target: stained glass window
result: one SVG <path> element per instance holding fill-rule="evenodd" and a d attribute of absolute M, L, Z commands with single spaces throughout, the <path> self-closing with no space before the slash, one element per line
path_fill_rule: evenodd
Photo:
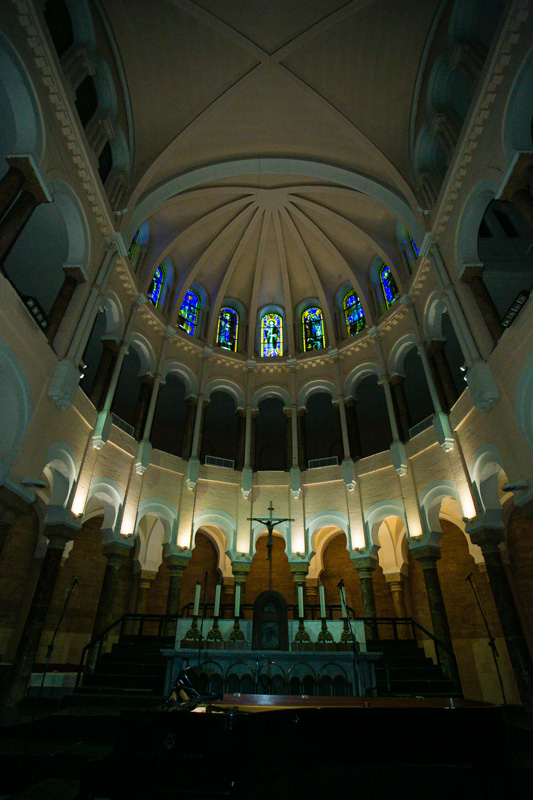
<path fill-rule="evenodd" d="M 189 290 L 186 293 L 181 307 L 179 312 L 178 323 L 179 327 L 190 335 L 195 336 L 199 313 L 199 307 L 200 305 L 198 296 L 193 292 Z"/>
<path fill-rule="evenodd" d="M 283 356 L 283 324 L 281 316 L 276 313 L 266 313 L 261 320 L 261 356 L 266 357 Z"/>
<path fill-rule="evenodd" d="M 135 253 L 138 242 L 139 230 L 139 228 L 135 233 L 132 239 L 128 252 L 128 258 L 131 262 Z"/>
<path fill-rule="evenodd" d="M 315 350 L 320 349 L 325 347 L 325 340 L 323 318 L 321 309 L 317 307 L 313 307 L 305 310 L 302 315 L 302 327 L 304 351 Z"/>
<path fill-rule="evenodd" d="M 352 290 L 344 297 L 343 304 L 343 308 L 347 333 L 350 338 L 362 330 L 365 324 L 364 310 L 356 293 Z"/>
<path fill-rule="evenodd" d="M 413 255 L 415 259 L 418 258 L 418 254 L 419 254 L 418 248 L 413 238 L 408 234 L 408 240 L 410 244 Z"/>
<path fill-rule="evenodd" d="M 161 293 L 162 287 L 164 283 L 165 274 L 161 264 L 157 269 L 152 279 L 151 285 L 150 289 L 148 293 L 148 298 L 153 305 L 157 307 L 161 298 Z"/>
<path fill-rule="evenodd" d="M 233 352 L 237 351 L 238 340 L 239 318 L 238 314 L 233 308 L 227 307 L 223 307 L 220 311 L 218 322 L 216 342 L 219 347 Z"/>
<path fill-rule="evenodd" d="M 397 298 L 399 293 L 395 280 L 390 269 L 387 265 L 383 264 L 381 268 L 379 278 L 382 291 L 386 306 L 388 310 Z"/>

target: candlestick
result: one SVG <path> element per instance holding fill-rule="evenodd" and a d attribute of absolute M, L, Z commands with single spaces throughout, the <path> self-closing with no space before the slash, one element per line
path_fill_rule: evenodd
<path fill-rule="evenodd" d="M 298 615 L 301 620 L 304 616 L 303 591 L 303 584 L 299 582 L 297 587 L 298 599 Z"/>
<path fill-rule="evenodd" d="M 221 586 L 220 582 L 219 582 L 216 587 L 215 597 L 214 610 L 214 617 L 218 617 L 219 616 L 220 604 L 221 590 Z"/>
<path fill-rule="evenodd" d="M 341 600 L 342 616 L 343 618 L 347 618 L 347 610 L 345 600 L 345 596 L 343 588 L 340 588 L 340 596 Z"/>
<path fill-rule="evenodd" d="M 323 620 L 326 616 L 325 597 L 325 593 L 324 586 L 320 582 L 319 587 L 320 614 L 320 615 Z"/>
<path fill-rule="evenodd" d="M 199 614 L 200 595 L 201 591 L 201 582 L 197 581 L 195 592 L 195 598 L 194 603 L 193 616 L 197 617 Z"/>

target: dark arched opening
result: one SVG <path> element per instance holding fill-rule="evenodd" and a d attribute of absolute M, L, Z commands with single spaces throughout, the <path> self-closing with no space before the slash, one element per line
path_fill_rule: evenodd
<path fill-rule="evenodd" d="M 283 409 L 283 403 L 279 398 L 269 397 L 259 403 L 259 412 L 256 425 L 256 470 L 284 470 L 286 466 L 287 455 L 286 438 L 286 424 Z"/>

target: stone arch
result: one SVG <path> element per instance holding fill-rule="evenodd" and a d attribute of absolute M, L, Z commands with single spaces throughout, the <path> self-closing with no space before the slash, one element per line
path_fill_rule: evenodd
<path fill-rule="evenodd" d="M 108 339 L 112 339 L 118 343 L 121 339 L 124 326 L 122 305 L 118 297 L 115 292 L 108 290 L 105 295 L 101 308 L 106 317 L 106 330 L 103 338 Z"/>
<path fill-rule="evenodd" d="M 325 393 L 330 395 L 333 402 L 338 401 L 338 393 L 333 381 L 317 379 L 304 384 L 299 390 L 297 402 L 299 407 L 305 407 L 309 399 L 313 394 L 320 393 Z"/>
<path fill-rule="evenodd" d="M 273 535 L 283 539 L 285 546 L 285 553 L 288 558 L 292 555 L 291 546 L 291 534 L 289 525 L 285 521 L 277 524 L 273 531 Z M 257 551 L 257 540 L 268 533 L 265 527 L 262 523 L 255 522 L 252 525 L 252 557 Z"/>
<path fill-rule="evenodd" d="M 439 292 L 435 291 L 430 296 L 426 302 L 423 314 L 423 328 L 427 341 L 440 340 L 444 339 L 442 329 L 442 320 L 443 316 L 446 312 L 446 308 L 443 300 Z"/>
<path fill-rule="evenodd" d="M 63 442 L 54 442 L 49 448 L 43 468 L 43 472 L 47 478 L 50 488 L 49 505 L 69 508 L 75 491 L 79 468 L 74 452 L 70 445 Z"/>
<path fill-rule="evenodd" d="M 389 515 L 382 520 L 377 530 L 377 538 L 379 549 L 378 560 L 384 574 L 404 574 L 407 572 L 408 556 L 408 547 L 405 520 L 396 515 Z"/>
<path fill-rule="evenodd" d="M 345 380 L 344 389 L 345 396 L 355 396 L 356 394 L 357 385 L 367 377 L 370 375 L 376 375 L 379 379 L 381 372 L 381 370 L 375 362 L 367 362 L 357 366 L 350 372 Z"/>
<path fill-rule="evenodd" d="M 477 494 L 483 505 L 485 511 L 492 510 L 496 510 L 501 514 L 502 508 L 498 488 L 500 475 L 501 471 L 505 471 L 502 458 L 499 449 L 495 444 L 487 443 L 477 450 L 472 460 L 470 468 L 470 473 Z"/>
<path fill-rule="evenodd" d="M 345 533 L 348 542 L 348 536 L 337 524 L 324 525 L 315 530 L 312 537 L 313 545 L 310 559 L 309 574 L 310 577 L 319 577 L 324 567 L 324 553 L 331 541 L 339 534 Z"/>
<path fill-rule="evenodd" d="M 91 482 L 85 506 L 85 520 L 89 519 L 95 516 L 103 515 L 103 520 L 101 526 L 104 542 L 111 542 L 118 539 L 121 514 L 124 503 L 124 493 L 120 486 L 110 478 L 102 477 L 94 477 Z"/>
<path fill-rule="evenodd" d="M 427 538 L 429 544 L 439 544 L 442 532 L 439 520 L 441 506 L 443 501 L 448 498 L 454 498 L 462 509 L 460 497 L 454 482 L 448 479 L 441 479 L 432 482 L 423 489 L 419 497 L 419 504 L 422 520 L 423 531 Z"/>
<path fill-rule="evenodd" d="M 316 552 L 319 545 L 319 535 L 321 530 L 332 528 L 338 529 L 345 533 L 349 545 L 351 542 L 351 532 L 349 519 L 346 514 L 335 510 L 328 510 L 330 511 L 318 512 L 310 516 L 306 521 L 306 537 L 310 551 Z"/>
<path fill-rule="evenodd" d="M 45 148 L 45 129 L 40 107 L 34 87 L 21 59 L 4 37 L 0 34 L 0 106 L 2 110 L 2 124 L 0 128 L 0 176 L 4 172 L 6 155 L 30 154 L 38 165 L 41 162 Z"/>
<path fill-rule="evenodd" d="M 533 451 L 533 355 L 530 355 L 521 372 L 515 396 L 515 411 L 518 423 L 526 438 L 532 451 Z"/>
<path fill-rule="evenodd" d="M 183 364 L 174 361 L 166 364 L 163 369 L 162 377 L 164 381 L 168 374 L 176 374 L 184 383 L 186 390 L 186 396 L 197 396 L 199 392 L 198 380 L 190 368 Z"/>
<path fill-rule="evenodd" d="M 135 534 L 136 536 L 139 524 L 145 516 L 149 515 L 160 518 L 163 529 L 164 529 L 163 546 L 168 549 L 175 545 L 177 541 L 177 535 L 179 515 L 174 505 L 167 501 L 156 498 L 146 498 L 139 503 L 135 528 Z"/>
<path fill-rule="evenodd" d="M 382 522 L 389 517 L 398 517 L 406 526 L 406 518 L 404 505 L 400 501 L 390 499 L 378 501 L 364 511 L 363 517 L 365 529 L 366 549 L 370 552 L 376 552 L 379 547 L 379 538 L 378 534 Z"/>
<path fill-rule="evenodd" d="M 478 232 L 487 207 L 497 194 L 502 176 L 499 170 L 492 169 L 487 171 L 466 199 L 461 210 L 456 230 L 455 254 L 459 268 L 467 264 L 478 264 L 480 260 L 478 252 Z"/>
<path fill-rule="evenodd" d="M 156 359 L 151 345 L 146 338 L 142 334 L 135 332 L 132 336 L 129 348 L 135 350 L 139 358 L 141 366 L 139 373 L 139 378 L 147 374 L 154 375 L 156 367 Z"/>
<path fill-rule="evenodd" d="M 243 408 L 245 405 L 245 397 L 244 392 L 240 386 L 231 380 L 222 378 L 214 379 L 206 386 L 204 393 L 206 398 L 210 398 L 211 394 L 216 391 L 220 391 L 228 393 L 233 398 L 236 408 Z"/>
<path fill-rule="evenodd" d="M 407 200 L 398 191 L 361 174 L 330 164 L 303 159 L 265 157 L 263 158 L 237 159 L 200 167 L 173 178 L 169 181 L 146 194 L 138 204 L 129 221 L 127 229 L 131 237 L 140 224 L 152 215 L 165 201 L 181 192 L 206 183 L 224 178 L 255 174 L 303 175 L 347 187 L 371 196 L 387 205 L 406 226 L 417 240 L 424 236 L 418 220 Z"/>
<path fill-rule="evenodd" d="M 88 221 L 78 197 L 75 192 L 65 180 L 59 178 L 52 181 L 49 186 L 53 199 L 53 203 L 58 205 L 67 229 L 68 241 L 68 252 L 65 267 L 81 267 L 86 273 L 90 258 L 90 242 Z"/>
<path fill-rule="evenodd" d="M 176 541 L 179 515 L 175 507 L 169 502 L 155 498 L 147 498 L 139 504 L 135 529 L 137 559 L 142 568 L 156 572 L 162 563 L 163 553 L 171 550 Z M 148 517 L 155 520 L 150 527 Z"/>
<path fill-rule="evenodd" d="M 389 372 L 391 375 L 398 374 L 402 375 L 405 373 L 404 366 L 405 359 L 409 352 L 414 348 L 416 348 L 416 342 L 414 334 L 406 334 L 395 343 L 389 355 Z"/>
<path fill-rule="evenodd" d="M 193 524 L 193 537 L 200 529 L 211 541 L 215 547 L 218 558 L 218 567 L 224 575 L 231 575 L 231 561 L 237 558 L 236 546 L 237 542 L 237 524 L 235 519 L 225 512 L 217 510 L 205 510 L 195 514 Z"/>
<path fill-rule="evenodd" d="M 274 386 L 265 386 L 256 391 L 252 399 L 252 407 L 256 409 L 261 401 L 271 397 L 277 398 L 283 401 L 285 407 L 289 408 L 292 404 L 292 400 L 288 391 L 282 387 L 278 386 Z"/>
<path fill-rule="evenodd" d="M 33 413 L 33 402 L 28 378 L 17 357 L 7 346 L 0 342 L 0 407 L 3 411 L 0 415 L 0 480 L 7 476 L 11 466 L 17 454 L 20 443 Z"/>

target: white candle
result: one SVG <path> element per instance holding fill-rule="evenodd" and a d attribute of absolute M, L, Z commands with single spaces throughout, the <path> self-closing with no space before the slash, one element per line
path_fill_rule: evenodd
<path fill-rule="evenodd" d="M 235 618 L 238 618 L 240 613 L 240 598 L 241 588 L 240 583 L 236 583 L 235 588 L 235 610 L 234 614 Z"/>
<path fill-rule="evenodd" d="M 322 583 L 320 583 L 319 586 L 320 613 L 321 619 L 325 619 L 326 615 L 325 598 L 325 592 L 324 587 Z"/>
<path fill-rule="evenodd" d="M 304 616 L 303 593 L 303 584 L 299 583 L 297 588 L 298 592 L 298 615 L 301 620 Z"/>
<path fill-rule="evenodd" d="M 342 587 L 340 590 L 341 603 L 342 611 L 342 616 L 343 618 L 347 618 L 347 610 L 344 597 L 344 591 Z"/>
<path fill-rule="evenodd" d="M 201 591 L 201 584 L 199 580 L 196 585 L 194 605 L 193 616 L 197 617 L 199 614 L 200 595 Z"/>
<path fill-rule="evenodd" d="M 215 599 L 214 608 L 214 617 L 218 617 L 219 615 L 220 605 L 221 589 L 221 585 L 219 582 L 216 587 Z"/>

